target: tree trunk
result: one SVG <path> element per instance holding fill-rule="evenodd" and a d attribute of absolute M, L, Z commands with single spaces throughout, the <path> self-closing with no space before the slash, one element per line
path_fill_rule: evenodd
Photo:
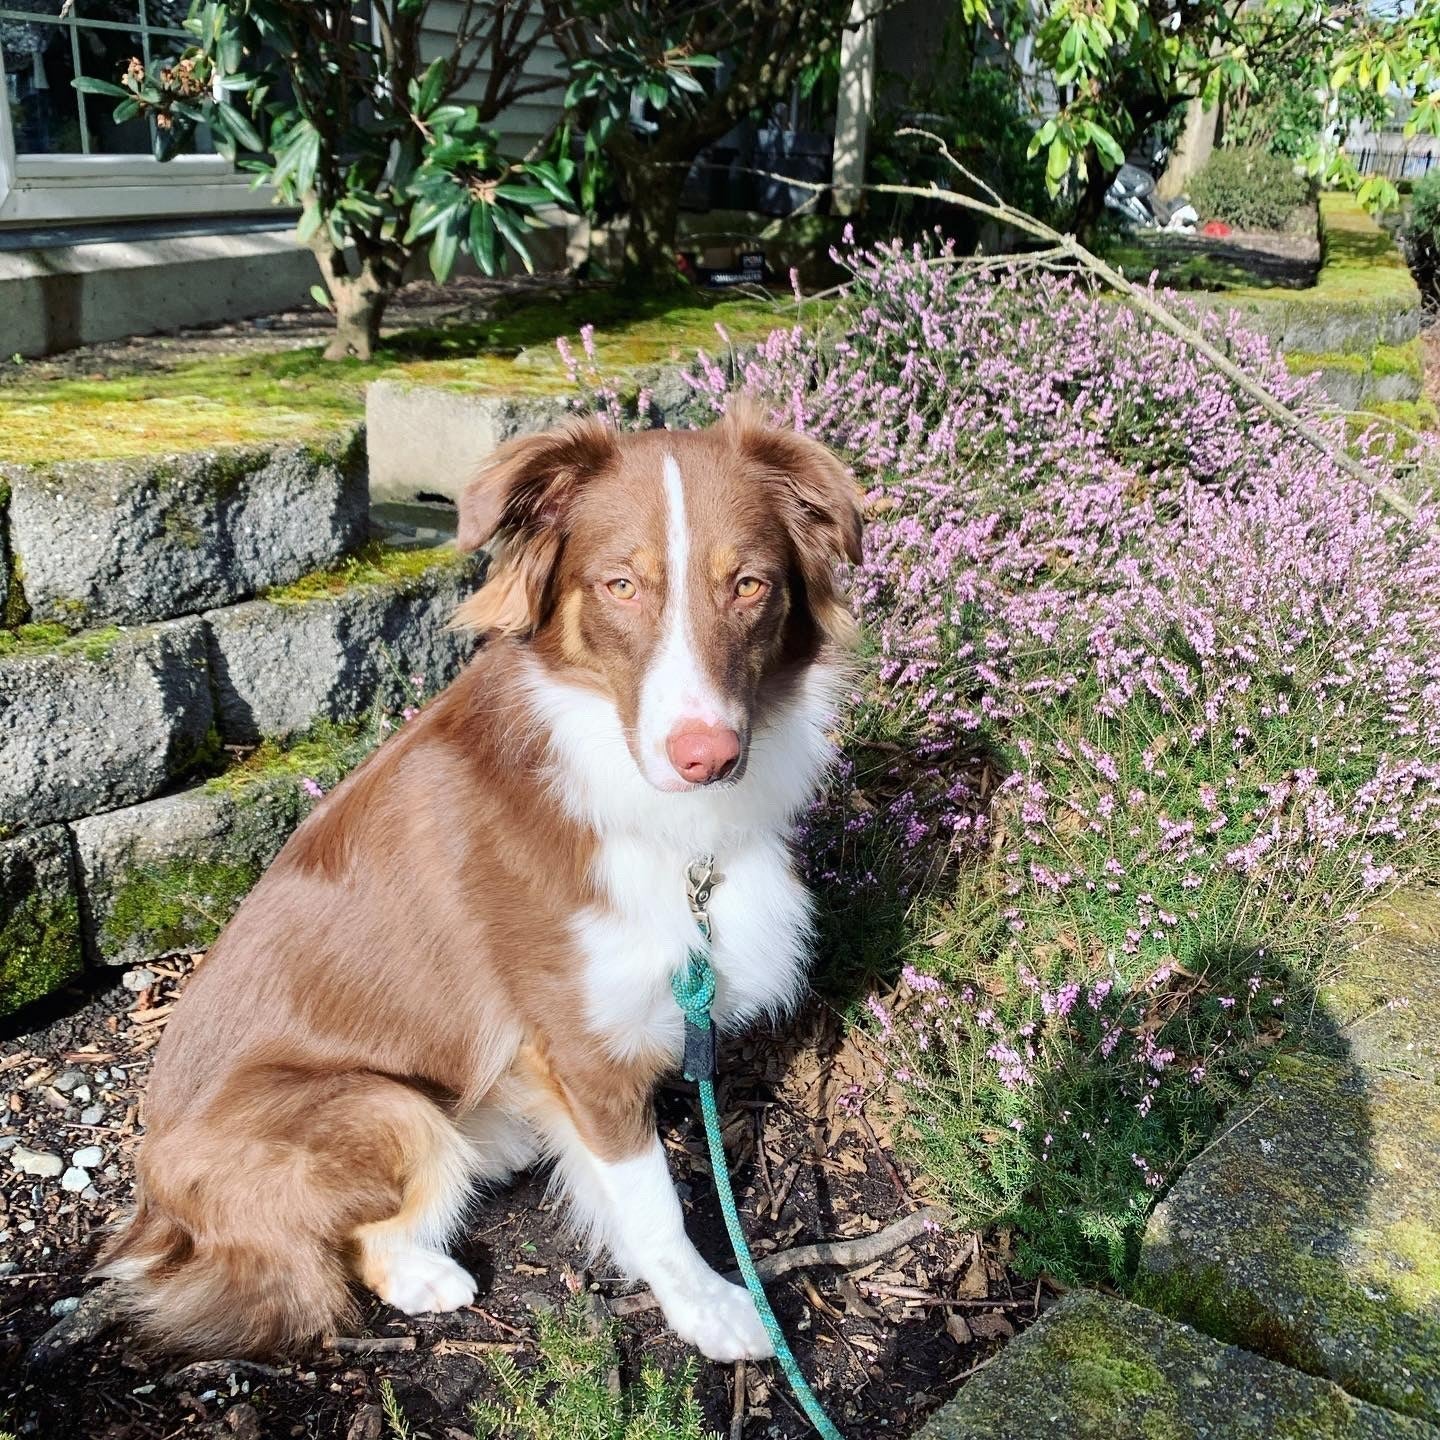
<path fill-rule="evenodd" d="M 1089 155 L 1088 178 L 1077 204 L 1073 221 L 1074 234 L 1090 249 L 1104 211 L 1104 197 L 1115 176 L 1105 170 L 1092 150 Z"/>
<path fill-rule="evenodd" d="M 337 329 L 324 353 L 324 359 L 333 360 L 352 358 L 370 361 L 379 342 L 382 319 L 389 302 L 400 285 L 402 274 L 400 266 L 387 263 L 383 255 L 373 253 L 360 260 L 358 273 L 352 274 L 345 254 L 333 246 L 322 232 L 311 245 L 333 305 Z"/>
<path fill-rule="evenodd" d="M 681 283 L 677 261 L 677 235 L 679 200 L 687 169 L 683 161 L 679 164 L 655 163 L 659 159 L 641 152 L 623 158 L 625 187 L 629 202 L 624 254 L 623 277 L 626 283 L 640 284 L 650 288 L 665 288 Z"/>
<path fill-rule="evenodd" d="M 371 360 L 379 342 L 382 319 L 392 293 L 380 286 L 364 284 L 363 277 L 339 282 L 330 287 L 336 321 L 336 330 L 324 353 L 326 360 L 356 359 Z"/>

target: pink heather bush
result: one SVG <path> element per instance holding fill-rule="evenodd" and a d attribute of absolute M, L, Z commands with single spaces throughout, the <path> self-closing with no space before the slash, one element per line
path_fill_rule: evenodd
<path fill-rule="evenodd" d="M 852 591 L 874 651 L 836 789 L 807 827 L 813 876 L 835 897 L 837 947 L 892 982 L 862 1010 L 888 1059 L 877 1085 L 900 1097 L 916 1157 L 968 1220 L 1016 1220 L 1032 1264 L 1066 1276 L 1125 1275 L 1139 1228 L 1159 1192 L 1207 1136 L 1225 1099 L 1309 1006 L 1314 979 L 1366 901 L 1409 879 L 1437 876 L 1440 833 L 1440 546 L 1425 527 L 1402 520 L 1138 312 L 1047 272 L 972 278 L 942 255 L 895 245 L 846 256 L 855 284 L 830 327 L 776 331 L 733 371 L 702 357 L 692 379 L 701 409 L 720 410 L 738 383 L 782 419 L 838 448 L 868 487 L 871 521 Z M 1307 406 L 1306 391 L 1260 339 L 1210 316 L 1205 329 L 1284 401 Z M 1410 488 L 1414 466 L 1435 463 L 1371 436 L 1360 447 L 1377 476 Z M 613 387 L 599 402 L 623 420 Z"/>

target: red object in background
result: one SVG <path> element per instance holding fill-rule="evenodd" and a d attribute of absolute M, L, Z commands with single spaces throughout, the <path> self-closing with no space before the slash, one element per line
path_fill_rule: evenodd
<path fill-rule="evenodd" d="M 1232 227 L 1223 221 L 1211 220 L 1202 225 L 1201 234 L 1211 238 L 1223 238 L 1229 236 L 1232 232 Z"/>

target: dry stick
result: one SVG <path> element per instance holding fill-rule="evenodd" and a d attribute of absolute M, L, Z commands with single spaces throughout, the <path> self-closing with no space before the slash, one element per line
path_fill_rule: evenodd
<path fill-rule="evenodd" d="M 746 1410 L 746 1361 L 742 1359 L 734 1363 L 734 1392 L 732 1404 L 732 1414 L 729 1432 L 729 1440 L 743 1440 L 743 1433 Z"/>
<path fill-rule="evenodd" d="M 865 1265 L 913 1242 L 931 1225 L 939 1223 L 943 1214 L 936 1208 L 928 1207 L 911 1214 L 875 1233 L 841 1241 L 826 1241 L 799 1246 L 755 1259 L 755 1268 L 763 1280 L 774 1280 L 799 1269 L 822 1265 L 851 1268 Z M 608 1303 L 611 1314 L 618 1318 L 658 1308 L 658 1302 L 649 1290 L 618 1298 Z M 737 1271 L 726 1277 L 732 1281 L 740 1278 Z"/>
<path fill-rule="evenodd" d="M 321 1348 L 327 1351 L 357 1353 L 380 1353 L 412 1351 L 416 1348 L 417 1341 L 415 1335 L 365 1337 L 335 1336 L 326 1336 L 322 1341 Z"/>
<path fill-rule="evenodd" d="M 996 192 L 954 158 L 939 137 L 922 129 L 905 127 L 895 133 L 928 138 L 963 177 L 994 198 L 992 203 L 937 186 L 929 187 L 876 183 L 860 187 L 869 192 L 934 200 L 971 210 L 1054 246 L 1130 300 L 1140 310 L 1210 362 L 1273 417 L 1354 478 L 1365 484 L 1388 506 L 1413 523 L 1419 523 L 1419 510 L 1397 490 L 1381 481 L 1344 450 L 1256 382 L 1194 327 L 1151 299 L 1148 294 L 1069 235 L 1063 233 L 1003 201 Z M 831 188 L 827 183 L 812 182 L 751 168 L 745 172 L 817 192 Z M 1440 537 L 1440 529 L 1427 525 L 1430 535 Z"/>

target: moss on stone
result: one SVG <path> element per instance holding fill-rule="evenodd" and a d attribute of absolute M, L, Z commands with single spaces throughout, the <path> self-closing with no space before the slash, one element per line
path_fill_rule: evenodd
<path fill-rule="evenodd" d="M 427 548 L 386 546 L 378 542 L 373 542 L 337 566 L 315 571 L 289 584 L 267 590 L 263 597 L 277 604 L 301 604 L 335 597 L 357 587 L 396 585 L 417 581 L 437 570 L 452 568 L 472 561 L 449 545 Z"/>
<path fill-rule="evenodd" d="M 47 655 L 78 656 L 96 663 L 108 657 L 125 632 L 114 626 L 78 632 L 56 622 L 21 623 L 15 629 L 0 631 L 0 659 Z"/>
<path fill-rule="evenodd" d="M 11 630 L 25 623 L 29 617 L 29 607 L 23 584 L 23 571 L 20 558 L 12 548 L 7 547 L 9 562 L 8 584 L 3 612 L 0 616 L 0 628 Z"/>
<path fill-rule="evenodd" d="M 1418 383 L 1423 383 L 1424 373 L 1424 358 L 1422 344 L 1418 338 L 1404 345 L 1396 346 L 1377 346 L 1371 357 L 1371 371 L 1377 376 L 1403 375 L 1412 378 Z"/>
<path fill-rule="evenodd" d="M 1339 371 L 1364 376 L 1370 372 L 1370 357 L 1362 352 L 1312 352 L 1293 351 L 1285 353 L 1283 357 L 1287 366 L 1293 374 L 1304 375 L 1329 371 Z"/>
<path fill-rule="evenodd" d="M 340 780 L 375 748 L 381 738 L 375 726 L 368 722 L 338 723 L 323 720 L 304 735 L 284 743 L 268 738 L 247 757 L 206 782 L 206 789 L 213 793 L 241 794 L 279 779 L 299 781 L 309 777 L 327 789 Z"/>
<path fill-rule="evenodd" d="M 120 949 L 140 936 L 158 952 L 203 947 L 212 942 L 261 875 L 261 867 L 249 862 L 178 859 L 161 865 L 140 867 L 130 872 L 112 896 L 100 934 L 101 949 Z"/>
<path fill-rule="evenodd" d="M 13 899 L 9 901 L 0 893 L 0 1015 L 7 1014 L 51 993 L 79 972 L 82 964 L 78 907 L 73 891 L 61 896 L 27 891 L 22 876 L 9 877 Z"/>

